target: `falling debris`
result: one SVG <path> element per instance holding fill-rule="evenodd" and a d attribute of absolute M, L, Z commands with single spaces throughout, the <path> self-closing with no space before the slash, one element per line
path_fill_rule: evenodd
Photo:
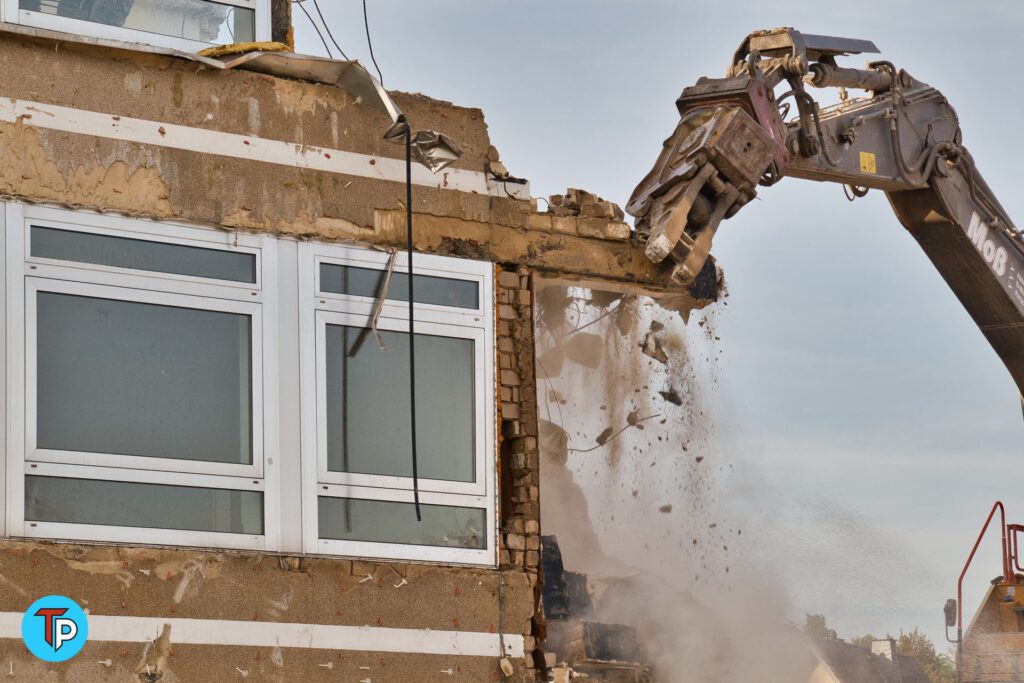
<path fill-rule="evenodd" d="M 670 503 L 659 507 L 659 512 L 665 514 L 671 514 L 673 507 Z"/>
<path fill-rule="evenodd" d="M 565 359 L 565 353 L 559 347 L 553 347 L 537 357 L 537 367 L 539 378 L 555 378 L 561 375 Z"/>
<path fill-rule="evenodd" d="M 665 400 L 674 405 L 680 406 L 684 403 L 682 397 L 674 387 L 670 387 L 669 389 L 663 391 L 659 391 L 659 395 Z"/>
<path fill-rule="evenodd" d="M 583 332 L 575 332 L 563 344 L 564 353 L 571 361 L 592 369 L 598 369 L 602 358 L 604 341 L 602 336 Z"/>
<path fill-rule="evenodd" d="M 623 299 L 624 295 L 620 292 L 608 291 L 594 289 L 590 291 L 589 300 L 590 304 L 599 308 L 606 309 L 610 308 L 612 304 Z"/>
<path fill-rule="evenodd" d="M 549 389 L 547 396 L 547 400 L 553 403 L 566 404 L 567 400 L 561 393 L 553 389 Z"/>
<path fill-rule="evenodd" d="M 630 428 L 635 428 L 642 431 L 645 427 L 642 423 L 662 416 L 660 414 L 656 414 L 640 417 L 635 410 L 634 413 L 629 413 L 627 425 L 614 432 L 613 427 L 608 427 L 600 433 L 596 439 L 597 445 L 587 449 L 568 448 L 568 451 L 573 452 L 586 453 L 597 449 L 612 441 Z"/>
<path fill-rule="evenodd" d="M 663 341 L 659 332 L 663 331 L 664 325 L 656 320 L 651 322 L 649 329 L 644 338 L 641 348 L 644 354 L 664 364 L 668 363 L 668 356 L 663 347 Z"/>
<path fill-rule="evenodd" d="M 621 336 L 627 337 L 633 329 L 634 319 L 637 299 L 634 295 L 623 298 L 620 304 L 615 310 L 615 315 L 613 319 L 614 326 Z"/>

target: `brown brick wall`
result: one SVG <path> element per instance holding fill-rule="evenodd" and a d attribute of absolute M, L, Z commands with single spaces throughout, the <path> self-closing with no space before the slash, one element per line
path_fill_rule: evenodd
<path fill-rule="evenodd" d="M 523 267 L 508 266 L 497 270 L 497 340 L 500 426 L 501 532 L 499 536 L 500 560 L 502 567 L 526 574 L 534 593 L 534 614 L 531 631 L 526 640 L 527 666 L 541 664 L 544 660 L 536 644 L 543 638 L 543 625 L 539 607 L 541 582 L 540 557 L 539 451 L 537 441 L 537 412 L 534 364 L 534 347 L 532 318 L 532 280 L 529 270 Z"/>

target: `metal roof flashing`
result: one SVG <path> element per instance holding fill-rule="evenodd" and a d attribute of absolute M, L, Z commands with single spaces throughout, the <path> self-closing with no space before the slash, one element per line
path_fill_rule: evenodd
<path fill-rule="evenodd" d="M 216 70 L 242 69 L 276 76 L 341 87 L 396 120 L 402 113 L 390 96 L 376 80 L 357 60 L 343 61 L 324 57 L 272 50 L 256 50 L 218 56 L 211 56 L 142 43 L 113 40 L 32 27 L 0 21 L 0 33 L 9 33 L 57 41 L 168 56 L 196 62 Z M 217 48 L 222 52 L 227 45 Z"/>
<path fill-rule="evenodd" d="M 213 69 L 222 70 L 240 69 L 274 76 L 339 87 L 390 118 L 391 124 L 382 136 L 389 142 L 404 144 L 405 130 L 408 125 L 401 110 L 383 87 L 358 60 L 345 61 L 272 49 L 247 50 L 248 45 L 239 45 L 240 53 L 231 53 L 232 46 L 216 46 L 216 56 L 186 52 L 171 48 L 80 35 L 4 22 L 0 22 L 0 33 L 9 33 L 57 41 L 169 56 L 196 62 Z M 442 133 L 410 130 L 414 159 L 435 173 L 447 167 L 461 156 L 462 152 L 457 143 Z M 272 48 L 273 44 L 254 42 L 253 47 L 263 45 Z"/>

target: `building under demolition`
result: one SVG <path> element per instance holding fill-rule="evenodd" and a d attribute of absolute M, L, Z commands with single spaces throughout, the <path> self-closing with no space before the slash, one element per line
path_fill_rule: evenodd
<path fill-rule="evenodd" d="M 580 191 L 539 213 L 524 180 L 510 177 L 490 144 L 482 112 L 416 95 L 385 92 L 359 64 L 293 54 L 287 0 L 210 0 L 95 2 L 84 0 L 3 0 L 0 9 L 0 210 L 4 333 L 0 361 L 4 488 L 0 488 L 0 675 L 20 680 L 273 680 L 432 681 L 543 680 L 552 658 L 544 658 L 537 408 L 534 364 L 533 295 L 541 277 L 654 294 L 674 288 L 675 307 L 704 306 L 716 292 L 713 271 L 687 295 L 645 258 L 617 207 Z M 36 597 L 66 594 L 89 612 L 89 639 L 82 654 L 60 665 L 39 661 L 21 644 L 21 615 Z M 415 317 L 416 393 L 410 394 L 409 308 Z M 407 213 L 413 218 L 413 277 L 408 276 Z M 416 471 L 409 413 L 416 407 Z M 406 169 L 406 132 L 413 164 Z"/>

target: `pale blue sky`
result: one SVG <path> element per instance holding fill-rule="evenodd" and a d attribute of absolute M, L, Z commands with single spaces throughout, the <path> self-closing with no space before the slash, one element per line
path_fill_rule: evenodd
<path fill-rule="evenodd" d="M 824 611 L 843 637 L 917 626 L 941 639 L 941 609 L 991 501 L 1001 496 L 1017 520 L 1024 519 L 1019 487 L 1024 424 L 1015 387 L 977 329 L 896 219 L 880 192 L 850 205 L 839 187 L 786 179 L 721 227 L 714 251 L 727 275 L 731 296 L 716 316 L 722 351 L 715 418 L 718 436 L 747 479 L 745 499 L 762 518 L 763 565 L 782 576 L 798 611 Z M 942 90 L 960 114 L 965 143 L 1011 216 L 1024 216 L 1024 194 L 1018 189 L 1022 145 L 1018 120 L 1023 105 L 1017 51 L 1024 5 L 1014 0 L 833 3 L 834 9 L 795 0 L 719 2 L 617 1 L 369 0 L 375 52 L 388 86 L 484 109 L 492 140 L 512 174 L 529 178 L 538 197 L 576 185 L 623 204 L 637 181 L 646 173 L 677 120 L 674 98 L 701 75 L 721 75 L 739 41 L 751 30 L 789 24 L 807 32 L 871 39 L 886 58 Z M 358 1 L 320 0 L 335 36 L 349 55 L 369 64 Z M 991 544 L 972 578 L 969 613 L 999 566 Z M 323 50 L 300 13 L 296 18 L 299 50 L 315 53 Z"/>

